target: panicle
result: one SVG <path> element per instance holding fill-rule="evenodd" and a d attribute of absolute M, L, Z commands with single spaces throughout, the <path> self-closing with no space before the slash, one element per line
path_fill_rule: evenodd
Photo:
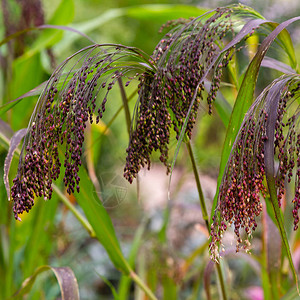
<path fill-rule="evenodd" d="M 295 230 L 299 221 L 298 212 L 300 205 L 300 186 L 299 182 L 300 168 L 299 154 L 300 150 L 300 133 L 296 133 L 299 123 L 299 107 L 295 100 L 299 97 L 299 78 L 294 75 L 280 78 L 265 89 L 250 108 L 244 120 L 231 152 L 220 187 L 218 199 L 218 203 L 211 228 L 211 238 L 210 247 L 212 259 L 218 260 L 218 250 L 222 237 L 228 226 L 232 225 L 237 239 L 237 252 L 242 248 L 247 249 L 250 244 L 249 240 L 257 226 L 256 219 L 260 214 L 262 210 L 261 196 L 265 198 L 268 191 L 266 185 L 266 172 L 267 156 L 274 165 L 278 162 L 278 169 L 274 172 L 279 206 L 283 198 L 286 181 L 290 182 L 296 168 L 294 207 L 293 212 Z M 266 143 L 274 140 L 271 153 L 266 151 Z M 271 121 L 270 114 L 275 114 L 275 122 Z M 242 238 L 241 228 L 245 231 L 246 238 Z M 274 130 L 270 131 L 271 126 Z"/>
<path fill-rule="evenodd" d="M 20 159 L 18 171 L 12 190 L 12 197 L 14 201 L 14 213 L 16 218 L 24 211 L 29 211 L 34 203 L 35 196 L 43 196 L 46 200 L 52 197 L 52 182 L 58 178 L 63 165 L 65 171 L 63 181 L 69 194 L 79 190 L 79 168 L 82 163 L 81 158 L 86 122 L 92 123 L 94 114 L 98 123 L 105 111 L 108 95 L 116 82 L 125 77 L 127 86 L 136 77 L 139 81 L 138 101 L 136 107 L 127 154 L 124 176 L 131 183 L 141 168 L 150 165 L 150 157 L 153 151 L 160 151 L 160 161 L 170 170 L 168 159 L 170 136 L 170 129 L 174 130 L 179 141 L 183 133 L 190 139 L 195 122 L 200 102 L 204 97 L 204 80 L 210 77 L 211 81 L 207 96 L 208 112 L 212 113 L 212 104 L 219 88 L 222 75 L 222 69 L 226 67 L 238 49 L 234 45 L 223 50 L 227 42 L 233 38 L 235 33 L 231 15 L 234 9 L 225 7 L 203 16 L 187 21 L 180 20 L 169 24 L 172 28 L 159 43 L 150 57 L 138 49 L 121 45 L 95 45 L 85 48 L 66 60 L 52 75 L 46 88 L 40 98 L 30 123 Z M 63 147 L 64 157 L 59 156 L 58 146 Z M 101 97 L 101 101 L 97 101 L 98 93 Z"/>
<path fill-rule="evenodd" d="M 129 75 L 145 67 L 141 68 L 138 61 L 136 65 L 126 63 L 126 57 L 132 56 L 141 61 L 146 60 L 134 49 L 122 46 L 102 45 L 94 45 L 79 52 L 67 60 L 54 72 L 38 102 L 32 117 L 24 143 L 17 173 L 12 189 L 13 207 L 15 218 L 24 211 L 29 211 L 33 205 L 35 196 L 39 196 L 49 200 L 52 195 L 52 182 L 58 178 L 63 164 L 65 171 L 63 181 L 69 194 L 79 191 L 79 185 L 80 179 L 78 175 L 79 168 L 82 163 L 81 157 L 84 140 L 84 133 L 87 122 L 93 123 L 93 116 L 96 115 L 96 123 L 102 118 L 106 105 L 108 95 L 119 78 L 126 77 L 130 81 L 134 78 Z M 59 145 L 64 153 L 63 159 L 59 154 Z M 96 101 L 99 93 L 103 101 Z"/>
<path fill-rule="evenodd" d="M 219 88 L 223 70 L 228 64 L 236 50 L 234 46 L 223 52 L 222 51 L 226 42 L 226 38 L 234 36 L 233 24 L 231 18 L 232 10 L 228 8 L 217 9 L 210 17 L 199 17 L 185 22 L 181 20 L 168 23 L 167 26 L 174 26 L 157 45 L 151 57 L 156 68 L 155 72 L 147 73 L 140 77 L 140 83 L 139 100 L 135 118 L 136 122 L 131 134 L 124 173 L 125 178 L 131 183 L 141 168 L 145 166 L 150 167 L 150 156 L 153 151 L 160 151 L 160 160 L 167 168 L 167 174 L 170 169 L 168 157 L 170 134 L 172 128 L 175 132 L 178 141 L 186 119 L 185 135 L 191 139 L 192 130 L 196 120 L 200 102 L 204 97 L 204 81 L 207 77 L 211 77 L 211 84 L 207 95 L 208 113 L 212 114 L 212 106 Z"/>

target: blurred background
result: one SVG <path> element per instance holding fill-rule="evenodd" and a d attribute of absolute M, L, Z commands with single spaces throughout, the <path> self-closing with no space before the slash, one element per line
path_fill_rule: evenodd
<path fill-rule="evenodd" d="M 84 156 L 92 158 L 104 205 L 111 217 L 124 254 L 128 255 L 138 229 L 143 232 L 143 239 L 136 258 L 137 271 L 145 277 L 151 286 L 156 286 L 161 280 L 168 288 L 164 299 L 204 299 L 203 272 L 209 260 L 207 249 L 208 234 L 203 221 L 191 165 L 184 147 L 180 151 L 170 186 L 166 171 L 159 163 L 154 163 L 150 172 L 143 169 L 140 175 L 138 193 L 136 182 L 130 186 L 122 176 L 128 142 L 128 137 L 123 113 L 107 128 L 111 119 L 122 103 L 118 91 L 114 91 L 107 113 L 100 124 L 91 126 Z M 158 30 L 167 20 L 182 17 L 196 17 L 195 12 L 239 2 L 214 0 L 205 1 L 179 0 L 170 1 L 122 0 L 99 1 L 95 0 L 26 0 L 2 0 L 0 11 L 0 40 L 4 41 L 0 46 L 0 106 L 23 95 L 48 79 L 56 67 L 66 58 L 82 48 L 91 44 L 89 40 L 73 32 L 47 29 L 28 32 L 6 42 L 5 37 L 26 28 L 46 24 L 65 25 L 83 32 L 97 43 L 117 43 L 140 48 L 150 55 L 163 35 Z M 22 217 L 22 222 L 15 223 L 11 213 L 11 204 L 8 204 L 3 181 L 3 167 L 8 145 L 1 139 L 0 148 L 0 200 L 1 204 L 0 221 L 1 242 L 0 277 L 10 291 L 16 291 L 26 277 L 31 275 L 35 268 L 43 264 L 54 266 L 68 266 L 73 270 L 78 281 L 81 300 L 113 299 L 112 292 L 101 276 L 109 280 L 117 290 L 120 283 L 121 274 L 111 263 L 106 252 L 99 242 L 91 238 L 70 211 L 56 197 L 47 203 L 38 202 L 31 213 Z M 225 127 L 217 114 L 213 119 L 203 108 L 200 112 L 192 141 L 208 208 L 214 198 L 222 145 L 225 133 Z M 259 299 L 262 294 L 260 279 L 256 274 L 257 264 L 251 257 L 229 255 L 226 264 L 226 276 L 232 287 L 233 299 Z M 245 0 L 240 2 L 252 7 L 268 19 L 280 22 L 300 14 L 300 2 L 296 0 Z M 9 127 L 1 123 L 1 130 L 9 136 L 14 131 L 27 127 L 38 96 L 30 96 L 0 117 Z M 37 280 L 28 299 L 59 299 L 59 288 L 52 277 L 48 276 Z M 167 240 L 161 236 L 161 229 L 164 223 L 169 189 L 171 193 L 172 207 L 167 230 Z M 299 27 L 290 29 L 298 58 L 300 37 Z M 131 284 L 128 299 L 147 299 Z M 144 5 L 157 5 L 157 14 L 139 8 L 126 11 L 128 7 L 135 8 Z M 212 276 L 212 296 L 218 299 L 217 280 Z M 14 178 L 19 160 L 13 159 L 10 177 Z M 229 234 L 226 242 L 229 248 L 234 244 L 233 236 Z M 165 5 L 186 5 L 173 10 L 167 10 Z M 171 154 L 175 151 L 176 141 L 173 136 L 171 143 Z M 253 244 L 260 250 L 260 241 L 254 239 Z M 130 101 L 130 109 L 133 114 L 135 101 Z M 130 96 L 136 86 L 131 86 L 127 91 Z M 69 199 L 76 205 L 76 194 Z M 196 6 L 200 10 L 188 9 L 187 6 Z"/>

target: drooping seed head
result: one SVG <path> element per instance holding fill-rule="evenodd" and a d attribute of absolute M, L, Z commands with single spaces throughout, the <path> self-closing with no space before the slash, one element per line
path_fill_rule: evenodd
<path fill-rule="evenodd" d="M 237 239 L 237 252 L 241 248 L 247 248 L 253 231 L 257 228 L 256 218 L 260 215 L 262 208 L 261 197 L 267 197 L 266 172 L 271 169 L 267 164 L 278 164 L 278 169 L 274 173 L 278 202 L 280 207 L 285 190 L 285 182 L 290 181 L 295 173 L 295 195 L 293 200 L 294 206 L 293 214 L 294 218 L 294 230 L 298 227 L 299 218 L 298 211 L 300 206 L 299 195 L 299 190 L 300 161 L 298 157 L 300 150 L 300 140 L 299 125 L 299 107 L 297 103 L 300 93 L 299 77 L 295 75 L 288 75 L 275 81 L 265 89 L 250 108 L 243 122 L 232 149 L 223 177 L 219 192 L 218 203 L 211 230 L 211 240 L 210 247 L 213 260 L 218 260 L 218 248 L 221 242 L 221 238 L 227 227 L 232 225 Z M 270 150 L 266 146 L 270 141 L 274 141 Z M 243 237 L 242 228 L 247 236 Z"/>
<path fill-rule="evenodd" d="M 96 120 L 99 121 L 105 111 L 107 99 L 112 88 L 121 77 L 132 80 L 136 73 L 140 71 L 144 72 L 145 68 L 139 63 L 149 61 L 149 58 L 145 58 L 143 53 L 135 49 L 119 45 L 94 45 L 80 51 L 65 61 L 53 74 L 39 100 L 31 119 L 20 159 L 18 171 L 12 190 L 12 198 L 14 202 L 14 215 L 17 220 L 18 215 L 30 210 L 34 203 L 34 197 L 39 196 L 49 200 L 52 195 L 52 182 L 59 178 L 62 165 L 64 169 L 64 184 L 69 194 L 79 191 L 79 185 L 80 179 L 78 175 L 79 168 L 82 163 L 81 157 L 84 140 L 84 133 L 87 122 L 93 123 L 93 115 L 97 116 Z M 128 65 L 126 61 L 127 57 L 134 57 L 138 63 Z M 62 158 L 59 154 L 59 147 L 64 154 Z"/>
<path fill-rule="evenodd" d="M 124 172 L 125 177 L 131 183 L 141 168 L 145 166 L 150 167 L 150 158 L 153 151 L 160 151 L 160 159 L 167 168 L 167 173 L 170 169 L 168 159 L 170 132 L 173 128 L 179 141 L 182 132 L 191 138 L 192 130 L 196 120 L 200 103 L 204 98 L 204 81 L 210 78 L 211 82 L 206 100 L 208 105 L 208 112 L 212 114 L 212 106 L 220 86 L 223 68 L 227 66 L 236 50 L 235 44 L 225 49 L 227 39 L 232 39 L 235 34 L 231 16 L 234 12 L 234 8 L 223 8 L 216 10 L 208 16 L 202 16 L 188 21 L 178 20 L 167 24 L 168 27 L 174 26 L 156 46 L 151 58 L 156 68 L 155 73 L 148 72 L 140 77 L 140 87 L 138 105 L 136 110 L 135 123 L 131 135 Z M 245 40 L 249 36 L 244 36 L 241 40 Z"/>

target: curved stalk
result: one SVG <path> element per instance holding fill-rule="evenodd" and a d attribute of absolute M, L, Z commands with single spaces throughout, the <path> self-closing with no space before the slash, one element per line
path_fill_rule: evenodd
<path fill-rule="evenodd" d="M 158 300 L 154 294 L 152 292 L 143 282 L 139 276 L 133 271 L 131 271 L 130 274 L 130 276 L 135 283 L 146 293 L 149 298 L 149 299 L 154 300 Z"/>
<path fill-rule="evenodd" d="M 130 99 L 127 98 L 123 84 L 122 79 L 120 78 L 118 78 L 118 82 L 120 89 L 121 96 L 125 113 L 125 117 L 126 121 L 127 131 L 130 139 L 131 127 L 131 117 L 129 108 L 128 103 Z M 140 183 L 139 176 L 136 177 L 137 189 L 137 195 L 138 203 L 140 203 Z"/>
<path fill-rule="evenodd" d="M 202 212 L 202 215 L 209 233 L 210 229 L 208 218 L 208 215 L 204 197 L 202 189 L 198 172 L 197 168 L 196 163 L 191 145 L 190 140 L 188 140 L 186 144 L 192 165 L 194 175 L 197 187 L 200 204 Z"/>
<path fill-rule="evenodd" d="M 202 213 L 203 218 L 207 229 L 209 233 L 210 231 L 209 220 L 207 210 L 203 193 L 202 189 L 195 159 L 191 144 L 189 139 L 188 138 L 186 144 L 190 158 L 195 179 L 197 187 Z M 220 264 L 221 263 L 216 263 L 217 274 L 220 284 L 221 291 L 223 299 L 223 300 L 227 300 L 228 299 L 225 286 L 224 278 Z"/>
<path fill-rule="evenodd" d="M 127 130 L 130 137 L 131 120 L 130 112 L 128 104 L 128 101 L 123 84 L 121 78 L 118 78 L 118 83 L 120 88 L 121 96 L 124 108 L 126 121 Z"/>
<path fill-rule="evenodd" d="M 224 279 L 221 267 L 220 262 L 215 264 L 216 265 L 217 273 L 219 280 L 221 291 L 223 299 L 223 300 L 227 300 L 228 299 L 227 297 L 225 285 Z"/>
<path fill-rule="evenodd" d="M 95 231 L 91 225 L 86 219 L 76 208 L 69 200 L 61 191 L 56 185 L 52 184 L 53 189 L 61 200 L 68 208 L 78 220 L 87 231 L 92 238 L 96 237 Z"/>
<path fill-rule="evenodd" d="M 282 218 L 280 209 L 278 204 L 277 193 L 275 185 L 275 178 L 270 174 L 266 173 L 268 187 L 269 189 L 270 198 L 271 202 L 275 215 L 275 216 L 280 233 L 288 259 L 290 266 L 295 282 L 298 294 L 299 295 L 300 295 L 299 290 L 299 283 L 297 273 L 295 268 L 294 265 L 291 253 L 287 235 L 285 230 L 284 225 Z"/>
<path fill-rule="evenodd" d="M 289 261 L 290 266 L 296 285 L 299 296 L 299 286 L 297 273 L 293 262 L 289 244 L 287 235 L 285 230 L 280 208 L 278 203 L 277 190 L 275 182 L 274 152 L 274 147 L 275 125 L 276 120 L 277 116 L 277 109 L 279 101 L 281 94 L 281 90 L 275 87 L 281 87 L 280 83 L 278 83 L 277 86 L 275 84 L 270 91 L 268 96 L 273 100 L 273 106 L 271 110 L 271 106 L 268 111 L 269 115 L 266 126 L 266 133 L 267 139 L 264 144 L 264 152 L 265 174 L 271 202 L 272 205 L 282 241 Z"/>

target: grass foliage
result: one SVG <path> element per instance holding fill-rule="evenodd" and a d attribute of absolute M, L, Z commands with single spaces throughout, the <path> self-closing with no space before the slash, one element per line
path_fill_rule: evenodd
<path fill-rule="evenodd" d="M 0 118 L 0 157 L 3 167 L 0 171 L 0 196 L 2 208 L 0 214 L 0 299 L 54 299 L 60 294 L 62 299 L 91 299 L 105 296 L 103 290 L 86 295 L 87 276 L 109 288 L 108 299 L 276 299 L 296 299 L 299 295 L 298 279 L 300 250 L 298 229 L 300 201 L 300 159 L 299 104 L 300 78 L 297 61 L 298 57 L 288 27 L 297 28 L 300 17 L 295 17 L 280 23 L 266 19 L 252 8 L 242 5 L 233 5 L 210 10 L 181 5 L 149 5 L 107 10 L 101 15 L 85 22 L 70 24 L 75 16 L 73 0 L 62 0 L 51 17 L 45 16 L 39 1 L 28 8 L 23 1 L 4 1 L 2 5 L 3 32 L 0 44 Z M 113 42 L 114 22 L 121 17 L 133 23 L 152 24 L 164 23 L 156 41 L 144 33 L 145 47 L 151 46 L 152 50 Z M 164 188 L 163 207 L 151 213 L 144 202 L 141 172 L 157 168 L 160 162 L 169 177 Z M 109 43 L 93 43 L 92 32 L 104 25 L 112 24 Z M 102 263 L 100 272 L 89 256 L 89 271 L 84 273 L 86 255 L 94 246 Z M 205 181 L 206 173 L 215 174 L 213 196 L 207 196 L 207 190 L 212 188 Z M 158 184 L 150 181 L 151 197 L 155 200 Z M 44 278 L 48 271 L 53 271 L 58 283 Z M 186 182 L 192 183 L 195 196 L 191 196 L 191 189 L 182 189 Z M 17 19 L 12 19 L 13 5 L 21 12 Z M 76 42 L 86 46 L 75 50 Z M 130 35 L 124 29 L 124 41 Z M 72 237 L 73 226 L 79 227 Z M 208 168 L 208 161 L 212 161 L 213 167 Z"/>

